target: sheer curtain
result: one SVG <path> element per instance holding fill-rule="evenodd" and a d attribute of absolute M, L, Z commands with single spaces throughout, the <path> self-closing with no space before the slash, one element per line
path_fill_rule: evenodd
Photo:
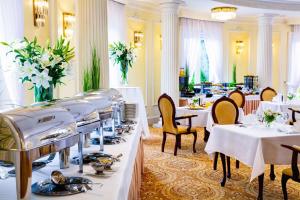
<path fill-rule="evenodd" d="M 125 5 L 114 1 L 113 0 L 109 0 L 108 3 L 108 43 L 111 44 L 111 43 L 120 41 L 125 42 L 126 38 L 126 22 Z M 110 87 L 116 87 L 120 86 L 120 80 L 119 82 L 121 76 L 120 72 L 119 67 L 118 65 L 114 65 L 114 62 L 110 59 L 109 64 Z"/>
<path fill-rule="evenodd" d="M 3 109 L 3 105 L 10 104 L 23 105 L 24 93 L 23 88 L 17 77 L 15 70 L 15 64 L 12 62 L 11 55 L 6 56 L 7 49 L 0 44 L 0 103 Z M 0 0 L 0 41 L 4 41 L 10 43 L 17 40 L 21 40 L 24 35 L 24 25 L 23 0 Z"/>
<path fill-rule="evenodd" d="M 300 25 L 294 25 L 293 28 L 293 32 L 290 33 L 289 42 L 289 59 L 288 82 L 289 87 L 293 90 L 297 89 L 300 85 L 300 62 L 299 58 L 300 52 Z"/>
<path fill-rule="evenodd" d="M 201 62 L 200 57 L 202 49 L 201 46 L 201 40 L 204 40 L 207 54 L 209 59 L 209 81 L 215 82 L 219 82 L 223 81 L 223 31 L 223 23 L 198 20 L 193 19 L 181 18 L 180 21 L 180 63 L 182 67 L 187 64 L 190 69 L 190 73 L 191 77 L 195 72 L 195 78 L 197 84 L 200 79 L 200 74 Z"/>

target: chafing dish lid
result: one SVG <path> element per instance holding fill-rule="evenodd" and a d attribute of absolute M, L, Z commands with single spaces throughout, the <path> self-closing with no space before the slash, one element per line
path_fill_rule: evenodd
<path fill-rule="evenodd" d="M 0 114 L 0 149 L 26 149 L 35 147 L 47 142 L 49 140 L 42 140 L 42 138 L 50 134 L 55 134 L 59 133 L 63 134 L 67 133 L 74 134 L 76 130 L 76 125 L 75 120 L 71 114 L 67 110 L 63 108 L 54 107 L 47 105 L 41 106 L 33 106 L 16 109 L 6 112 Z"/>
<path fill-rule="evenodd" d="M 112 103 L 111 99 L 107 96 L 97 95 L 93 94 L 89 94 L 85 93 L 86 94 L 80 94 L 73 98 L 76 99 L 83 99 L 87 101 L 97 108 L 98 111 L 100 111 L 111 108 Z"/>
<path fill-rule="evenodd" d="M 112 101 L 116 101 L 121 100 L 123 99 L 122 95 L 117 89 L 111 88 L 109 89 L 101 89 L 97 91 L 93 91 L 89 93 L 94 95 L 109 96 L 107 97 L 111 98 Z"/>
<path fill-rule="evenodd" d="M 70 112 L 77 122 L 87 120 L 100 118 L 98 117 L 97 108 L 89 102 L 83 99 L 75 99 L 69 98 L 65 98 L 63 99 L 58 99 L 50 102 L 50 104 L 51 104 L 57 107 L 62 107 L 66 109 L 66 110 Z"/>

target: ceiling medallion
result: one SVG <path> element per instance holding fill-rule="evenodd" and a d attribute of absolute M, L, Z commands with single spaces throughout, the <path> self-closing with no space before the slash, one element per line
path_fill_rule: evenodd
<path fill-rule="evenodd" d="M 225 21 L 236 18 L 236 14 L 237 8 L 235 7 L 216 7 L 211 9 L 211 17 L 214 19 L 218 20 Z"/>

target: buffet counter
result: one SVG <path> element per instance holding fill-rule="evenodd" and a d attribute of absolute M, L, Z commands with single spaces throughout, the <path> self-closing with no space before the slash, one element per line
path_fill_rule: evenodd
<path fill-rule="evenodd" d="M 143 166 L 143 145 L 141 137 L 142 135 L 142 125 L 139 121 L 130 135 L 125 136 L 126 142 L 113 145 L 105 145 L 105 152 L 114 155 L 120 154 L 124 155 L 120 158 L 120 162 L 115 162 L 111 171 L 105 171 L 103 175 L 95 175 L 95 171 L 88 165 L 84 165 L 84 173 L 82 174 L 78 173 L 78 166 L 70 164 L 70 168 L 63 170 L 59 169 L 59 160 L 57 155 L 53 162 L 48 164 L 46 167 L 34 172 L 33 171 L 32 184 L 38 181 L 41 181 L 50 177 L 51 172 L 54 170 L 59 170 L 66 176 L 76 176 L 88 178 L 95 183 L 103 183 L 102 187 L 98 184 L 92 185 L 92 190 L 82 193 L 70 196 L 56 197 L 39 196 L 34 194 L 31 195 L 31 199 L 35 200 L 50 199 L 75 200 L 79 199 L 90 200 L 98 199 L 105 200 L 114 200 L 139 199 Z M 16 192 L 15 181 L 15 177 L 9 177 L 8 179 L 0 180 L 0 200 L 10 200 L 17 199 Z M 91 153 L 99 150 L 99 145 L 92 145 L 88 148 L 84 148 L 84 153 Z M 77 145 L 71 148 L 71 158 L 77 154 Z"/>

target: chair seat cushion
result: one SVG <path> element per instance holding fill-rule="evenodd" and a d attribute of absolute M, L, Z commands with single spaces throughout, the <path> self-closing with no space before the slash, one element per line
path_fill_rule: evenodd
<path fill-rule="evenodd" d="M 288 176 L 292 177 L 293 175 L 292 168 L 287 168 L 283 170 L 282 173 Z M 299 177 L 300 179 L 300 174 Z"/>
<path fill-rule="evenodd" d="M 189 132 L 187 131 L 188 127 L 189 126 L 177 126 L 178 128 L 178 134 L 181 134 Z M 190 130 L 191 133 L 196 132 L 196 129 L 192 127 Z"/>

